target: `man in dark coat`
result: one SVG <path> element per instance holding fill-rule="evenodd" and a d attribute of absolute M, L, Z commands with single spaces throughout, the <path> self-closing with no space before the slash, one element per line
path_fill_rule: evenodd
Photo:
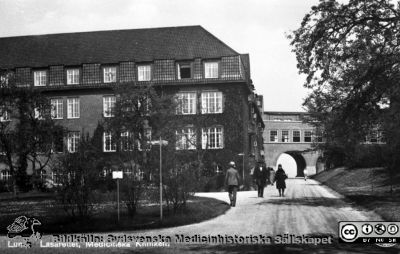
<path fill-rule="evenodd" d="M 235 163 L 232 160 L 229 164 L 230 168 L 227 171 L 225 177 L 225 185 L 229 186 L 228 187 L 229 196 L 230 200 L 230 205 L 233 207 L 235 207 L 236 203 L 236 197 L 240 179 L 238 171 L 235 169 L 236 167 Z"/>
<path fill-rule="evenodd" d="M 264 165 L 262 162 L 259 162 L 257 167 L 256 167 L 254 171 L 254 175 L 253 175 L 257 185 L 258 191 L 258 197 L 263 197 L 264 189 L 268 181 L 269 184 L 269 171 Z"/>

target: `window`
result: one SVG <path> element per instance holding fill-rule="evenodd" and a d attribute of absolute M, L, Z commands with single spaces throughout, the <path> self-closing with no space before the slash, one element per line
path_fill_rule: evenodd
<path fill-rule="evenodd" d="M 138 81 L 150 81 L 151 79 L 151 66 L 149 65 L 140 65 L 142 66 L 138 66 Z"/>
<path fill-rule="evenodd" d="M 115 140 L 111 132 L 110 131 L 108 132 L 104 132 L 104 136 L 103 141 L 104 152 L 115 152 L 116 150 L 116 145 Z"/>
<path fill-rule="evenodd" d="M 10 170 L 5 170 L 1 171 L 1 180 L 3 181 L 7 181 L 11 180 L 11 174 Z"/>
<path fill-rule="evenodd" d="M 9 81 L 9 74 L 3 74 L 5 75 L 0 75 L 0 87 L 8 87 Z"/>
<path fill-rule="evenodd" d="M 117 80 L 117 71 L 116 67 L 104 67 L 103 69 L 104 79 L 104 83 L 109 83 L 116 82 Z"/>
<path fill-rule="evenodd" d="M 281 135 L 282 133 L 281 142 L 289 142 L 289 131 L 285 130 L 282 130 Z"/>
<path fill-rule="evenodd" d="M 47 82 L 47 72 L 43 70 L 44 71 L 34 71 L 34 86 L 46 86 Z"/>
<path fill-rule="evenodd" d="M 51 180 L 53 181 L 53 185 L 57 185 L 62 184 L 62 179 L 63 181 L 62 177 L 63 175 L 57 172 L 52 172 L 51 175 Z"/>
<path fill-rule="evenodd" d="M 11 120 L 10 113 L 7 109 L 3 108 L 0 108 L 0 122 L 10 121 Z"/>
<path fill-rule="evenodd" d="M 144 149 L 145 151 L 149 151 L 151 148 L 152 130 L 151 128 L 145 128 L 143 131 L 143 137 L 139 132 L 139 140 L 137 140 L 138 150 L 141 151 L 142 151 L 142 144 L 144 145 Z"/>
<path fill-rule="evenodd" d="M 116 100 L 116 97 L 114 96 L 104 96 L 103 99 L 103 113 L 104 117 L 112 117 L 114 116 L 114 112 Z"/>
<path fill-rule="evenodd" d="M 51 99 L 51 117 L 54 119 L 63 119 L 63 99 Z"/>
<path fill-rule="evenodd" d="M 304 131 L 304 142 L 311 142 L 312 140 L 312 131 Z"/>
<path fill-rule="evenodd" d="M 133 149 L 132 135 L 131 134 L 129 131 L 126 131 L 121 133 L 121 151 L 132 151 Z"/>
<path fill-rule="evenodd" d="M 270 142 L 278 142 L 278 134 L 277 130 L 271 130 L 270 133 Z"/>
<path fill-rule="evenodd" d="M 223 128 L 221 127 L 213 127 L 209 128 L 203 128 L 202 131 L 202 149 L 219 149 L 223 148 Z"/>
<path fill-rule="evenodd" d="M 80 116 L 80 102 L 79 98 L 68 98 L 67 101 L 67 118 L 71 119 L 74 118 L 79 118 Z"/>
<path fill-rule="evenodd" d="M 201 96 L 202 104 L 202 114 L 213 113 L 221 113 L 223 112 L 222 105 L 222 92 L 202 92 Z"/>
<path fill-rule="evenodd" d="M 294 130 L 293 133 L 293 142 L 300 142 L 301 138 L 300 135 L 300 131 L 296 130 Z"/>
<path fill-rule="evenodd" d="M 80 78 L 80 73 L 79 69 L 67 69 L 67 85 L 78 84 L 79 84 Z"/>
<path fill-rule="evenodd" d="M 191 150 L 196 149 L 196 136 L 195 131 L 193 127 L 185 127 L 187 128 L 183 128 L 176 131 L 176 150 Z"/>
<path fill-rule="evenodd" d="M 314 141 L 320 143 L 323 141 L 323 137 L 322 136 L 323 134 L 321 130 L 317 129 L 315 133 Z"/>
<path fill-rule="evenodd" d="M 178 93 L 177 97 L 178 99 L 178 103 L 177 114 L 196 114 L 196 110 L 197 102 L 196 93 L 194 92 L 181 92 L 183 93 Z"/>
<path fill-rule="evenodd" d="M 204 63 L 204 74 L 205 78 L 218 78 L 219 72 L 219 66 L 218 62 L 208 62 Z"/>
<path fill-rule="evenodd" d="M 68 152 L 73 153 L 77 151 L 79 145 L 80 137 L 80 133 L 79 131 L 75 131 L 73 132 L 69 132 L 67 138 L 67 146 Z"/>
<path fill-rule="evenodd" d="M 191 78 L 191 64 L 189 63 L 180 63 L 177 65 L 178 79 L 186 79 Z"/>

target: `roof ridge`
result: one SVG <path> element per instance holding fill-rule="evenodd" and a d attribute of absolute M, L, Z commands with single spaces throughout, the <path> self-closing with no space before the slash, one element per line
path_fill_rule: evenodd
<path fill-rule="evenodd" d="M 191 28 L 197 27 L 201 28 L 205 30 L 201 25 L 190 25 L 188 26 L 174 26 L 160 27 L 140 28 L 115 29 L 107 30 L 95 30 L 87 31 L 67 32 L 57 33 L 37 34 L 26 35 L 12 36 L 0 37 L 0 39 L 17 38 L 31 37 L 42 36 L 62 35 L 81 34 L 99 33 L 116 32 L 132 31 L 149 30 L 155 30 L 170 29 Z"/>

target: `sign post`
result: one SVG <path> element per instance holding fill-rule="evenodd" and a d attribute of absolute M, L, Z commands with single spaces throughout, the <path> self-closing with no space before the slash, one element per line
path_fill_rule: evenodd
<path fill-rule="evenodd" d="M 161 135 L 160 138 L 159 142 L 160 156 L 160 163 L 159 161 L 160 167 L 159 165 L 160 169 L 160 220 L 161 222 L 163 218 L 163 214 L 162 197 L 162 144 Z"/>
<path fill-rule="evenodd" d="M 123 171 L 113 171 L 112 174 L 112 178 L 117 180 L 117 213 L 118 223 L 120 220 L 120 210 L 119 193 L 119 179 L 122 179 L 123 177 Z"/>
<path fill-rule="evenodd" d="M 160 221 L 164 220 L 163 219 L 163 215 L 162 194 L 163 196 L 162 188 L 163 184 L 162 183 L 162 146 L 164 145 L 168 145 L 168 141 L 162 140 L 161 136 L 160 135 L 159 141 L 151 141 L 151 144 L 154 145 L 159 145 L 159 151 L 160 155 L 159 162 L 160 171 L 159 175 L 160 187 Z"/>

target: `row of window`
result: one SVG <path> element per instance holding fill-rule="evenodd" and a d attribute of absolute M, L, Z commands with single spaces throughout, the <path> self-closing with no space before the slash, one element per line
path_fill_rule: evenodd
<path fill-rule="evenodd" d="M 297 143 L 301 142 L 305 142 L 308 143 L 313 142 L 313 138 L 315 142 L 322 142 L 322 136 L 318 134 L 316 136 L 315 133 L 314 134 L 312 130 L 306 130 L 302 131 L 298 130 L 292 130 L 291 141 L 290 139 L 289 130 L 281 130 L 280 132 L 281 134 L 279 138 L 278 134 L 278 130 L 270 130 L 269 133 L 269 141 L 272 142 L 284 142 L 282 143 L 291 142 Z"/>
<path fill-rule="evenodd" d="M 386 139 L 385 132 L 383 131 L 377 130 L 373 130 L 375 131 L 372 131 L 368 134 L 366 136 L 364 140 L 364 143 L 369 144 L 382 144 L 386 143 Z"/>
<path fill-rule="evenodd" d="M 201 113 L 205 114 L 222 113 L 223 109 L 222 96 L 222 92 L 201 92 Z M 197 114 L 197 92 L 184 92 L 182 93 L 178 93 L 177 97 L 178 101 L 177 114 Z M 72 119 L 80 117 L 80 98 L 67 98 L 67 119 Z M 116 97 L 111 95 L 112 96 L 103 96 L 103 117 L 114 117 L 114 110 L 116 102 Z M 52 110 L 51 108 L 51 115 L 53 119 L 63 119 L 63 98 L 53 98 L 51 101 Z M 5 114 L 1 114 L 0 120 L 9 120 L 9 115 L 6 111 Z"/>
<path fill-rule="evenodd" d="M 201 128 L 201 149 L 222 149 L 224 146 L 224 136 L 223 127 L 219 126 L 215 127 Z M 176 145 L 175 143 L 176 150 L 192 150 L 197 149 L 197 138 L 196 129 L 193 127 L 184 127 L 176 131 Z M 142 150 L 141 143 L 134 139 L 132 134 L 128 132 L 122 132 L 119 141 L 121 151 L 132 151 L 135 147 L 139 150 Z M 103 152 L 117 152 L 117 146 L 116 137 L 110 132 L 103 132 Z M 80 131 L 72 131 L 67 134 L 67 152 L 73 153 L 77 151 L 81 135 Z M 55 152 L 63 152 L 63 148 L 62 144 L 55 144 Z M 151 129 L 148 129 L 145 134 L 145 140 L 150 141 L 151 139 Z M 58 141 L 62 143 L 62 139 Z"/>
<path fill-rule="evenodd" d="M 206 92 L 201 92 L 200 98 L 201 104 L 201 113 L 204 114 L 223 113 L 223 96 L 222 92 L 214 91 L 208 91 Z M 178 104 L 177 109 L 177 114 L 197 114 L 198 97 L 196 92 L 181 92 L 177 94 L 177 100 Z"/>
<path fill-rule="evenodd" d="M 81 68 L 68 68 L 65 72 L 65 76 L 67 85 L 76 85 L 81 83 Z M 152 71 L 152 64 L 147 64 L 145 65 L 139 65 L 136 67 L 137 75 L 137 81 L 151 81 L 153 76 Z M 118 81 L 118 75 L 117 66 L 107 66 L 102 68 L 103 83 L 114 83 Z M 193 78 L 192 63 L 188 62 L 189 63 L 179 63 L 176 65 L 177 71 L 177 79 L 188 79 Z M 219 61 L 214 61 L 212 62 L 204 62 L 204 78 L 219 78 Z M 33 72 L 34 86 L 46 86 L 48 83 L 48 70 L 37 70 Z"/>
<path fill-rule="evenodd" d="M 214 127 L 201 128 L 201 149 L 221 149 L 224 147 L 223 136 L 224 138 L 223 127 L 218 126 Z M 193 127 L 186 127 L 176 130 L 176 142 L 175 146 L 176 150 L 193 150 L 197 149 L 197 138 L 196 129 Z M 111 132 L 105 132 L 103 136 L 103 152 L 117 152 L 117 147 L 116 139 Z M 129 151 L 133 150 L 135 144 L 133 139 L 129 132 L 122 132 L 120 139 L 120 151 Z M 147 140 L 151 140 L 151 133 L 147 133 L 146 136 Z M 140 143 L 136 143 L 138 149 L 141 150 Z"/>

